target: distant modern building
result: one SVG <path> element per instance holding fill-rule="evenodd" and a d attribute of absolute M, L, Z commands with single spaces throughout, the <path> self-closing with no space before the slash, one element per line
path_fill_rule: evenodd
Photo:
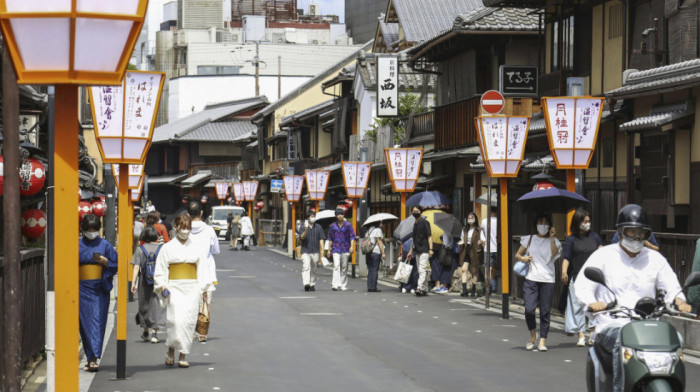
<path fill-rule="evenodd" d="M 377 19 L 381 13 L 386 12 L 389 0 L 345 0 L 345 23 L 348 29 L 348 33 L 355 43 L 364 43 L 375 38 L 375 34 L 377 29 Z"/>

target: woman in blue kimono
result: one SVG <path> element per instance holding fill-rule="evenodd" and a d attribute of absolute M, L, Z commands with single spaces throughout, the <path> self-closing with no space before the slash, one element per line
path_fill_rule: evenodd
<path fill-rule="evenodd" d="M 118 259 L 117 252 L 109 242 L 99 236 L 101 225 L 100 219 L 92 214 L 84 215 L 81 225 L 83 236 L 79 241 L 80 305 L 79 309 L 80 327 L 80 335 L 88 362 L 84 370 L 96 373 L 99 369 L 97 360 L 101 357 L 111 292 L 113 285 L 112 280 L 117 271 Z"/>

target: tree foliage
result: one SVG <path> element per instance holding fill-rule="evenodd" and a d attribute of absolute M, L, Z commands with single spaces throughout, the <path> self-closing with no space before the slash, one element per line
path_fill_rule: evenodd
<path fill-rule="evenodd" d="M 402 143 L 404 139 L 406 123 L 408 118 L 415 108 L 417 108 L 415 115 L 427 111 L 427 107 L 423 106 L 419 106 L 420 100 L 420 96 L 409 91 L 399 95 L 398 106 L 398 117 L 382 117 L 380 118 L 374 117 L 369 129 L 364 132 L 369 138 L 371 140 L 376 142 L 378 129 L 384 126 L 391 126 L 394 131 L 394 144 L 397 145 Z"/>

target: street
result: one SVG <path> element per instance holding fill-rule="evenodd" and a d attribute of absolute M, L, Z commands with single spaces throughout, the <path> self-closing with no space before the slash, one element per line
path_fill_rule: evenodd
<path fill-rule="evenodd" d="M 113 330 L 101 364 L 89 391 L 366 391 L 439 391 L 458 390 L 483 391 L 586 391 L 584 376 L 586 349 L 576 348 L 574 338 L 566 336 L 554 324 L 547 342 L 548 353 L 525 351 L 524 344 L 528 335 L 521 316 L 513 312 L 510 320 L 500 320 L 500 309 L 487 310 L 455 294 L 420 297 L 400 293 L 393 287 L 381 285 L 382 293 L 367 293 L 365 279 L 350 279 L 348 292 L 335 292 L 330 289 L 331 270 L 320 268 L 316 292 L 304 292 L 300 278 L 301 263 L 267 249 L 253 247 L 250 252 L 230 251 L 222 242 L 222 252 L 217 258 L 219 285 L 212 302 L 212 320 L 207 343 L 193 343 L 189 369 L 167 368 L 164 364 L 164 333 L 160 333 L 161 344 L 144 343 L 139 339 L 140 329 L 133 324 L 136 302 L 129 302 L 127 350 L 127 380 L 115 381 L 116 340 Z M 696 365 L 686 364 L 687 385 L 699 385 L 700 373 Z"/>

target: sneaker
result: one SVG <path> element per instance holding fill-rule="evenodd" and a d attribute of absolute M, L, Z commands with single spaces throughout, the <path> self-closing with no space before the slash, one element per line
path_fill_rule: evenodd
<path fill-rule="evenodd" d="M 578 347 L 585 347 L 586 345 L 586 341 L 585 337 L 583 338 L 578 339 L 577 346 Z"/>
<path fill-rule="evenodd" d="M 527 351 L 528 350 L 529 351 L 534 349 L 534 342 L 531 342 L 528 340 L 525 347 Z"/>
<path fill-rule="evenodd" d="M 149 332 L 144 331 L 141 335 L 140 338 L 145 342 L 149 342 L 150 340 Z"/>
<path fill-rule="evenodd" d="M 593 336 L 590 336 L 587 340 L 588 347 L 589 346 L 593 346 L 595 342 L 595 340 Z"/>
<path fill-rule="evenodd" d="M 340 289 L 336 287 L 332 287 L 333 292 L 334 291 L 338 291 Z"/>
<path fill-rule="evenodd" d="M 449 292 L 449 291 L 446 287 L 442 287 L 436 292 L 439 294 L 445 294 Z"/>
<path fill-rule="evenodd" d="M 152 338 L 151 336 L 150 343 L 155 344 L 159 343 L 160 342 L 158 338 L 154 335 Z"/>
<path fill-rule="evenodd" d="M 440 286 L 436 286 L 434 287 L 429 291 L 434 292 L 438 292 L 440 290 Z"/>
<path fill-rule="evenodd" d="M 308 284 L 304 286 L 304 289 L 307 293 L 310 289 L 310 284 L 309 286 Z"/>
<path fill-rule="evenodd" d="M 544 352 L 548 351 L 548 348 L 544 345 L 540 344 L 539 346 L 538 344 L 538 351 Z"/>
<path fill-rule="evenodd" d="M 416 290 L 415 289 L 411 289 L 410 292 L 411 294 L 415 294 L 416 292 Z"/>
<path fill-rule="evenodd" d="M 346 291 L 349 290 L 345 287 L 340 287 L 339 290 L 342 291 Z"/>
<path fill-rule="evenodd" d="M 401 291 L 402 295 L 403 294 L 407 293 L 406 289 L 404 288 L 402 288 Z M 413 290 L 412 291 L 413 293 Z"/>
<path fill-rule="evenodd" d="M 316 290 L 315 291 L 315 286 L 310 286 L 309 292 L 310 291 L 315 292 Z"/>

